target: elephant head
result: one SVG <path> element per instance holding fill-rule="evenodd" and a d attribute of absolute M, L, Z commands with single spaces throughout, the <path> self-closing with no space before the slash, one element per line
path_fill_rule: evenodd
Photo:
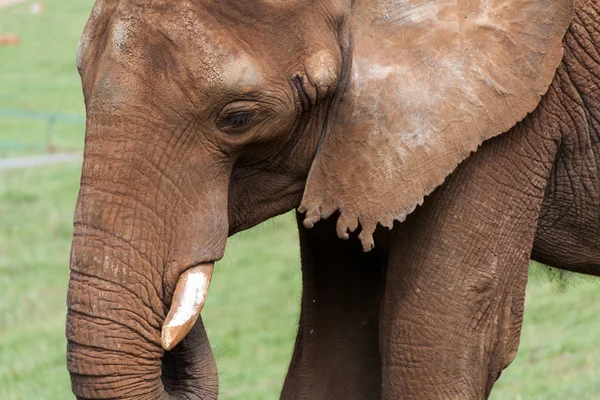
<path fill-rule="evenodd" d="M 97 0 L 78 49 L 78 66 L 82 79 L 87 116 L 84 164 L 75 216 L 67 317 L 68 363 L 74 393 L 81 399 L 216 398 L 218 385 L 214 360 L 199 316 L 216 262 L 223 256 L 227 236 L 301 205 L 307 227 L 339 210 L 338 235 L 343 239 L 360 226 L 364 250 L 373 248 L 372 234 L 378 224 L 388 227 L 403 219 L 483 141 L 505 131 L 534 109 L 549 84 L 562 55 L 561 40 L 573 12 L 567 0 L 408 1 L 324 0 L 203 1 L 129 0 Z"/>

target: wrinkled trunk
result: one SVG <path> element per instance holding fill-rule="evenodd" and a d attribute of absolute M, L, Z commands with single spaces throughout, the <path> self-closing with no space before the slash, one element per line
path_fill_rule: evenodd
<path fill-rule="evenodd" d="M 72 268 L 68 297 L 67 333 L 68 345 L 67 359 L 74 392 L 79 399 L 216 399 L 218 387 L 216 366 L 202 322 L 198 321 L 188 336 L 170 352 L 164 352 L 161 346 L 160 330 L 169 307 L 164 306 L 161 277 L 152 272 L 150 264 L 129 244 L 113 236 L 95 232 L 90 227 L 77 229 L 73 247 Z M 149 268 L 139 268 L 144 264 Z"/>
<path fill-rule="evenodd" d="M 134 305 L 143 301 L 123 292 L 114 293 L 108 288 L 113 285 L 99 279 L 73 274 L 69 292 L 69 308 L 67 320 L 68 351 L 67 358 L 74 392 L 78 399 L 216 399 L 218 388 L 216 365 L 201 320 L 197 323 L 194 329 L 173 351 L 164 353 L 160 345 L 160 327 L 155 323 L 145 321 L 144 313 L 152 315 L 151 309 L 145 304 Z M 135 311 L 113 305 L 122 303 L 124 296 Z M 88 303 L 87 312 L 84 304 L 96 297 L 96 304 Z"/>
<path fill-rule="evenodd" d="M 222 256 L 227 236 L 227 180 L 203 167 L 210 164 L 208 157 L 199 157 L 195 164 L 170 163 L 171 158 L 182 160 L 193 159 L 187 155 L 175 152 L 169 154 L 151 139 L 132 140 L 133 135 L 124 135 L 124 126 L 140 130 L 157 129 L 142 121 L 126 121 L 115 115 L 93 115 L 88 117 L 84 163 L 79 197 L 75 214 L 75 227 L 71 258 L 71 275 L 68 292 L 67 339 L 67 362 L 71 377 L 73 391 L 78 399 L 217 399 L 218 382 L 215 362 L 201 319 L 196 323 L 187 337 L 171 351 L 164 351 L 161 345 L 161 330 L 170 307 L 176 285 L 182 273 L 199 264 L 217 260 Z M 193 152 L 189 146 L 181 151 Z"/>

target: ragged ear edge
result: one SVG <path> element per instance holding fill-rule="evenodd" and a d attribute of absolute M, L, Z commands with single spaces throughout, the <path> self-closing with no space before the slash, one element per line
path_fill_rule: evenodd
<path fill-rule="evenodd" d="M 573 17 L 573 0 L 481 0 L 450 2 L 440 0 L 366 3 L 357 0 L 351 21 L 351 28 L 354 41 L 350 81 L 329 126 L 309 174 L 303 199 L 299 211 L 306 214 L 304 225 L 308 228 L 339 210 L 337 229 L 338 237 L 345 239 L 361 225 L 360 239 L 366 252 L 374 247 L 372 235 L 378 224 L 391 229 L 395 221 L 402 221 L 465 159 L 484 141 L 508 130 L 534 110 L 550 85 L 563 54 L 562 39 Z"/>

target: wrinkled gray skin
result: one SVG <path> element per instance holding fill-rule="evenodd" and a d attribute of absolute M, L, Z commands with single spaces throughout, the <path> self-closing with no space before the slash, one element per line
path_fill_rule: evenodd
<path fill-rule="evenodd" d="M 75 218 L 67 317 L 68 366 L 77 399 L 216 399 L 218 391 L 217 370 L 201 319 L 179 346 L 169 353 L 161 350 L 160 333 L 179 275 L 192 266 L 221 259 L 228 236 L 298 206 L 321 136 L 340 98 L 338 89 L 344 77 L 344 24 L 335 1 L 280 9 L 275 16 L 270 1 L 246 6 L 188 1 L 174 12 L 169 2 L 98 1 L 85 31 L 78 58 L 88 115 L 84 164 Z M 299 224 L 304 288 L 299 333 L 282 394 L 282 399 L 479 399 L 488 396 L 495 380 L 516 355 L 521 327 L 529 257 L 559 268 L 600 275 L 600 54 L 599 8 L 591 1 L 577 1 L 576 16 L 563 41 L 565 53 L 552 84 L 535 111 L 508 132 L 485 142 L 403 223 L 375 233 L 375 250 L 365 254 L 354 234 L 347 242 L 336 238 L 334 216 L 309 230 Z"/>

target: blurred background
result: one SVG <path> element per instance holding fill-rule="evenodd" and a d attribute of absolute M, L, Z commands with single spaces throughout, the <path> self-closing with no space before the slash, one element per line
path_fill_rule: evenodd
<path fill-rule="evenodd" d="M 79 183 L 85 119 L 83 101 L 75 61 L 78 40 L 93 4 L 93 0 L 0 0 L 0 400 L 52 400 L 73 399 L 65 363 L 65 306 L 73 212 Z M 229 240 L 226 257 L 218 264 L 203 317 L 217 358 L 223 399 L 277 399 L 293 346 L 300 302 L 300 269 L 294 216 L 288 213 Z M 570 275 L 567 280 L 559 273 L 548 273 L 548 267 L 538 266 L 531 269 L 521 347 L 517 359 L 501 378 L 492 395 L 492 399 L 600 399 L 600 286 L 592 280 Z"/>

